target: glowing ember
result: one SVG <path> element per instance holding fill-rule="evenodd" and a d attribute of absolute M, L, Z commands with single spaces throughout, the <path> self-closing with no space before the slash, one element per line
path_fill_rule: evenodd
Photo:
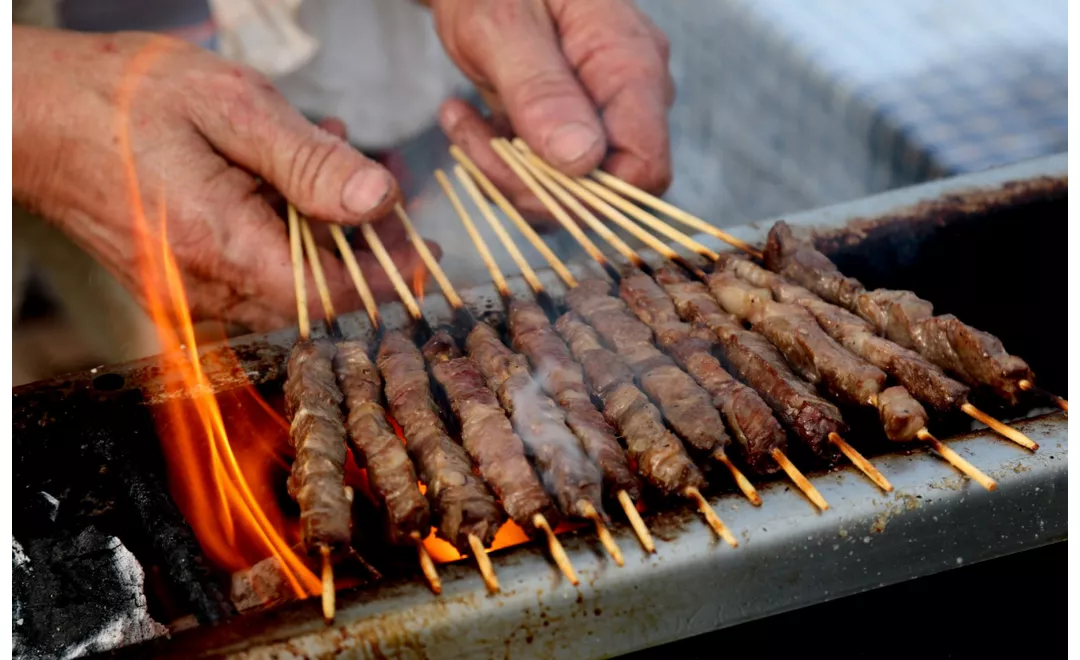
<path fill-rule="evenodd" d="M 129 67 L 118 97 L 120 111 L 117 127 L 135 229 L 141 280 L 144 284 L 148 310 L 163 350 L 162 367 L 177 378 L 170 380 L 170 395 L 158 420 L 163 450 L 166 456 L 173 495 L 209 558 L 221 567 L 234 571 L 244 569 L 267 557 L 275 557 L 297 597 L 319 594 L 320 582 L 286 542 L 285 516 L 275 503 L 283 462 L 271 438 L 282 438 L 284 422 L 249 387 L 227 395 L 231 424 L 238 432 L 237 447 L 230 443 L 221 408 L 199 361 L 194 332 L 181 277 L 166 238 L 166 208 L 159 202 L 156 223 L 148 217 L 133 162 L 128 122 L 130 103 L 139 81 L 158 54 L 164 42 L 153 42 Z"/>

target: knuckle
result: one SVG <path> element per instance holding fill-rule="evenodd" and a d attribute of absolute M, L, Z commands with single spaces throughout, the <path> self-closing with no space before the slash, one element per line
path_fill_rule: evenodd
<path fill-rule="evenodd" d="M 317 191 L 319 182 L 329 175 L 333 162 L 341 162 L 348 157 L 348 148 L 344 142 L 329 134 L 321 133 L 310 139 L 299 141 L 288 158 L 284 180 L 288 185 L 287 195 L 293 197 L 298 204 L 307 207 L 307 212 L 318 213 L 319 209 L 309 208 L 318 198 Z"/>

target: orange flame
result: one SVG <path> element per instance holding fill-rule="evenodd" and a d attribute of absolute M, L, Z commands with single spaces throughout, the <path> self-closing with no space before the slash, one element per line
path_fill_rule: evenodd
<path fill-rule="evenodd" d="M 275 487 L 283 462 L 274 444 L 267 444 L 266 437 L 287 438 L 284 423 L 250 386 L 225 395 L 222 402 L 230 407 L 233 445 L 218 401 L 200 362 L 182 278 L 167 241 L 165 203 L 159 202 L 157 226 L 152 228 L 142 200 L 129 131 L 130 107 L 137 84 L 169 42 L 154 40 L 128 64 L 118 95 L 118 133 L 136 238 L 138 264 L 149 313 L 154 323 L 164 355 L 161 363 L 170 375 L 169 393 L 158 421 L 163 450 L 167 459 L 173 495 L 209 558 L 221 567 L 237 572 L 271 555 L 276 558 L 285 578 L 299 598 L 320 593 L 320 582 L 288 544 L 285 517 L 276 504 Z M 223 360 L 236 360 L 228 354 Z"/>
<path fill-rule="evenodd" d="M 424 299 L 424 293 L 427 277 L 427 271 L 424 265 L 422 263 L 417 265 L 416 269 L 414 272 L 412 286 L 413 293 L 419 305 L 422 304 Z"/>

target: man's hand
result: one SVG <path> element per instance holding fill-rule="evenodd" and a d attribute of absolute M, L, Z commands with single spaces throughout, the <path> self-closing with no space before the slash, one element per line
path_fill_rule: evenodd
<path fill-rule="evenodd" d="M 495 117 L 490 125 L 469 104 L 457 99 L 444 103 L 439 120 L 450 139 L 466 151 L 498 186 L 526 210 L 538 214 L 542 208 L 512 172 L 489 147 L 490 138 L 509 131 L 523 138 L 540 156 L 569 175 L 582 175 L 601 165 L 605 170 L 653 193 L 663 192 L 670 183 L 671 169 L 667 111 L 674 99 L 674 87 L 668 71 L 668 43 L 661 31 L 628 0 L 432 0 L 436 28 L 451 58 L 480 90 Z"/>
<path fill-rule="evenodd" d="M 164 231 L 178 267 L 195 320 L 216 318 L 260 331 L 285 326 L 297 318 L 286 227 L 259 190 L 269 184 L 311 219 L 353 225 L 383 217 L 401 196 L 389 172 L 351 148 L 340 136 L 340 126 L 326 131 L 309 123 L 259 74 L 178 40 L 141 34 L 90 35 L 15 27 L 13 50 L 13 193 L 15 200 L 51 220 L 105 265 L 145 306 L 148 295 L 169 296 L 166 290 L 145 291 L 154 280 L 139 268 L 146 251 L 135 233 L 140 202 L 156 249 Z M 359 302 L 344 266 L 331 250 L 322 249 L 322 261 L 339 310 L 355 309 Z M 357 255 L 375 291 L 390 292 L 389 283 L 368 252 Z M 393 254 L 407 276 L 419 261 L 411 246 L 399 243 Z M 309 275 L 312 318 L 322 313 Z"/>

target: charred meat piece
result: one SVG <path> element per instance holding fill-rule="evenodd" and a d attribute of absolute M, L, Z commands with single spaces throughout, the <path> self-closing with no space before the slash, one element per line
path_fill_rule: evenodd
<path fill-rule="evenodd" d="M 595 329 L 599 335 L 627 365 L 635 375 L 642 388 L 658 406 L 676 433 L 699 455 L 722 459 L 729 440 L 718 412 L 713 406 L 711 397 L 687 374 L 653 344 L 651 329 L 636 318 L 619 298 L 609 295 L 610 285 L 602 279 L 584 280 L 566 294 L 566 301 L 569 307 Z"/>
<path fill-rule="evenodd" d="M 387 540 L 394 545 L 410 544 L 427 536 L 430 529 L 430 513 L 427 501 L 419 490 L 416 472 L 403 443 L 386 419 L 386 412 L 382 405 L 382 381 L 375 366 L 370 360 L 365 343 L 351 340 L 338 341 L 334 365 L 339 386 L 343 394 L 347 411 L 346 426 L 353 454 L 358 466 L 366 469 L 367 479 L 371 492 L 385 517 Z"/>
<path fill-rule="evenodd" d="M 990 334 L 968 326 L 951 315 L 934 316 L 932 305 L 911 292 L 880 289 L 868 292 L 857 280 L 843 276 L 832 262 L 807 241 L 796 239 L 787 223 L 777 222 L 770 231 L 765 253 L 766 266 L 818 295 L 855 313 L 872 324 L 878 333 L 903 347 L 915 350 L 927 359 L 972 386 L 989 388 L 1011 405 L 1018 403 L 1020 380 L 1034 381 L 1034 375 L 1023 360 L 1006 352 L 1000 340 Z"/>
<path fill-rule="evenodd" d="M 553 495 L 561 512 L 567 517 L 588 518 L 588 506 L 600 512 L 602 499 L 601 474 L 585 454 L 579 442 L 566 425 L 563 412 L 541 389 L 531 376 L 527 359 L 504 345 L 496 331 L 486 324 L 478 323 L 470 332 L 466 340 L 466 350 L 476 364 L 508 414 L 524 445 L 527 453 L 533 460 L 549 493 Z"/>
<path fill-rule="evenodd" d="M 604 404 L 603 414 L 607 420 L 619 430 L 626 442 L 628 453 L 646 481 L 666 496 L 681 494 L 688 487 L 704 488 L 705 480 L 700 471 L 687 454 L 680 440 L 667 429 L 658 410 L 635 384 L 632 372 L 609 350 L 603 347 L 595 331 L 572 311 L 557 319 L 555 327 L 569 347 L 574 357 L 582 364 L 586 378 L 593 391 Z"/>
<path fill-rule="evenodd" d="M 422 349 L 436 382 L 443 388 L 460 423 L 463 444 L 483 478 L 502 503 L 504 509 L 513 521 L 525 530 L 535 533 L 534 517 L 541 513 L 553 526 L 558 519 L 557 511 L 527 458 L 522 440 L 517 435 L 494 393 L 488 388 L 478 367 L 471 359 L 462 356 L 449 332 L 441 329 L 431 337 Z"/>
<path fill-rule="evenodd" d="M 780 468 L 770 454 L 776 449 L 786 452 L 786 434 L 769 407 L 754 391 L 728 374 L 711 351 L 716 338 L 695 334 L 692 326 L 682 321 L 669 296 L 652 278 L 640 271 L 623 276 L 620 286 L 620 296 L 637 317 L 652 329 L 658 343 L 712 397 L 713 405 L 722 413 L 728 429 L 735 438 L 740 456 L 744 463 L 756 473 L 768 474 L 776 471 Z"/>
<path fill-rule="evenodd" d="M 635 501 L 640 495 L 640 484 L 630 467 L 625 454 L 617 439 L 613 428 L 593 404 L 585 382 L 581 366 L 575 362 L 569 349 L 553 328 L 544 310 L 537 303 L 515 300 L 509 306 L 509 329 L 514 349 L 526 356 L 532 364 L 534 375 L 542 387 L 562 408 L 566 416 L 566 423 L 580 441 L 589 457 L 603 474 L 605 492 L 609 494 L 624 491 Z"/>
<path fill-rule="evenodd" d="M 942 412 L 955 408 L 966 401 L 969 388 L 946 375 L 942 369 L 916 352 L 877 335 L 869 322 L 841 307 L 827 302 L 809 290 L 757 265 L 747 259 L 725 254 L 721 262 L 722 267 L 756 286 L 769 289 L 774 299 L 780 302 L 801 305 L 813 314 L 820 326 L 834 339 L 847 349 L 883 370 L 898 381 L 918 400 Z"/>
<path fill-rule="evenodd" d="M 438 534 L 463 553 L 472 553 L 468 540 L 469 535 L 477 536 L 486 547 L 490 545 L 504 517 L 496 501 L 480 478 L 473 473 L 470 459 L 462 446 L 452 440 L 441 418 L 430 388 L 430 380 L 420 351 L 404 333 L 393 330 L 384 336 L 378 353 L 377 364 L 385 383 L 385 391 L 390 411 L 403 430 L 407 450 L 420 472 L 420 480 L 426 485 L 426 496 L 433 512 Z"/>
<path fill-rule="evenodd" d="M 288 484 L 289 493 L 299 505 L 302 543 L 308 552 L 315 553 L 323 545 L 338 553 L 349 546 L 351 535 L 351 499 L 345 485 L 346 433 L 340 407 L 343 396 L 337 385 L 332 364 L 336 349 L 330 340 L 298 341 L 290 353 L 284 390 L 286 410 L 290 423 L 290 439 L 296 454 Z"/>
<path fill-rule="evenodd" d="M 820 397 L 788 367 L 781 354 L 762 336 L 744 329 L 732 316 L 723 311 L 703 283 L 691 281 L 673 267 L 657 270 L 656 279 L 671 297 L 681 317 L 712 333 L 718 340 L 716 344 L 724 364 L 732 374 L 756 390 L 777 416 L 815 455 L 833 463 L 840 455 L 828 438 L 831 432 L 844 433 L 847 429 L 838 409 Z"/>

